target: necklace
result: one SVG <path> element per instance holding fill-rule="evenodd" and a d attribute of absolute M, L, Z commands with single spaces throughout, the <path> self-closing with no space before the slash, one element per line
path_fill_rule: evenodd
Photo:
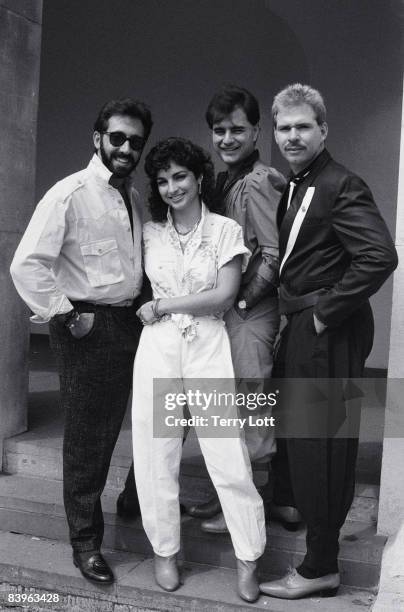
<path fill-rule="evenodd" d="M 174 223 L 174 226 L 177 233 L 181 236 L 185 236 L 196 230 L 197 226 L 198 226 L 201 219 L 201 216 L 197 221 L 192 227 L 187 229 L 187 228 L 184 227 L 185 231 L 180 231 L 179 227 L 181 227 L 180 224 L 178 224 Z"/>

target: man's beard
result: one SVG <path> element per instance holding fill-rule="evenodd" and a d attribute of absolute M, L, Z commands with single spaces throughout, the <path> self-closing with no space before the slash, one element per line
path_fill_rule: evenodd
<path fill-rule="evenodd" d="M 126 177 L 136 168 L 137 164 L 131 155 L 125 155 L 121 153 L 113 152 L 109 155 L 106 152 L 101 141 L 99 152 L 100 150 L 101 159 L 104 165 L 115 175 L 122 178 Z M 113 162 L 115 157 L 124 157 L 128 159 L 132 162 L 129 166 L 125 167 L 115 166 Z"/>

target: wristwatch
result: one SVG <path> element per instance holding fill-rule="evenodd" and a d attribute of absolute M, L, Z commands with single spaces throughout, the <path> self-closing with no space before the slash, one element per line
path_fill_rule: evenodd
<path fill-rule="evenodd" d="M 54 318 L 59 321 L 66 327 L 70 328 L 70 326 L 74 326 L 77 321 L 78 323 L 79 317 L 80 319 L 80 315 L 73 307 L 73 309 L 66 313 L 57 314 Z"/>
<path fill-rule="evenodd" d="M 237 305 L 240 310 L 247 310 L 247 304 L 245 299 L 243 299 L 239 301 Z"/>

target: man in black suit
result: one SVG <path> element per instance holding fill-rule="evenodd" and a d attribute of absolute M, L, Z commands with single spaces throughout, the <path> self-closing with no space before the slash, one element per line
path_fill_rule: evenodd
<path fill-rule="evenodd" d="M 343 421 L 345 406 L 342 394 L 335 393 L 338 380 L 362 376 L 365 362 L 373 344 L 373 315 L 368 301 L 397 266 L 397 256 L 391 237 L 366 184 L 356 175 L 332 159 L 324 144 L 327 136 L 326 111 L 321 94 L 307 85 L 293 84 L 276 95 L 272 108 L 275 139 L 282 154 L 289 163 L 292 174 L 281 200 L 278 213 L 280 248 L 280 311 L 287 319 L 277 353 L 274 377 L 287 378 L 286 392 L 297 384 L 289 379 L 324 379 L 335 394 L 320 403 L 321 413 L 305 405 L 300 393 L 298 402 L 286 406 L 287 413 L 293 411 L 296 421 L 301 414 L 307 431 L 285 435 L 275 466 L 275 504 L 297 506 L 307 525 L 307 552 L 301 565 L 279 580 L 261 584 L 261 591 L 276 598 L 295 599 L 314 593 L 335 595 L 340 582 L 337 560 L 339 534 L 353 499 L 358 440 L 356 435 L 334 437 Z M 324 430 L 319 435 L 319 417 Z"/>

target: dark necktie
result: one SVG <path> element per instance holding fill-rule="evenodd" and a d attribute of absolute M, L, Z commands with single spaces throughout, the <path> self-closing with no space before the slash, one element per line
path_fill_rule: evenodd
<path fill-rule="evenodd" d="M 285 216 L 287 215 L 289 219 L 295 217 L 300 205 L 300 200 L 296 196 L 301 184 L 310 172 L 308 170 L 303 174 L 294 176 L 289 179 L 287 191 L 287 200 Z"/>
<path fill-rule="evenodd" d="M 119 191 L 122 197 L 126 207 L 129 217 L 132 235 L 133 238 L 133 216 L 131 204 L 124 184 L 125 179 L 114 175 L 110 175 L 109 184 Z"/>

